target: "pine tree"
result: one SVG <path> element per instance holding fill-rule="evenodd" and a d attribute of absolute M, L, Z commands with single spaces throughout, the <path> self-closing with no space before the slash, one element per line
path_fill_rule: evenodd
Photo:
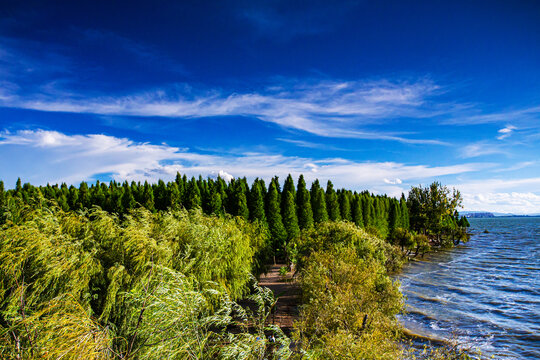
<path fill-rule="evenodd" d="M 142 201 L 141 205 L 147 209 L 151 211 L 154 211 L 154 196 L 152 188 L 149 183 L 146 180 L 143 187 L 142 197 Z"/>
<path fill-rule="evenodd" d="M 401 227 L 407 229 L 411 228 L 410 227 L 409 218 L 409 210 L 407 206 L 407 202 L 403 193 L 400 200 L 401 218 Z"/>
<path fill-rule="evenodd" d="M 314 222 L 313 218 L 313 214 L 311 205 L 310 194 L 307 189 L 305 181 L 303 175 L 300 175 L 298 180 L 296 196 L 296 199 L 298 222 L 300 229 L 308 229 L 312 227 Z"/>
<path fill-rule="evenodd" d="M 175 208 L 179 208 L 181 205 L 181 194 L 178 187 L 177 182 L 171 182 L 167 183 L 167 198 L 168 198 L 167 202 L 170 207 Z"/>
<path fill-rule="evenodd" d="M 233 203 L 232 205 L 233 215 L 243 217 L 241 218 L 248 219 L 249 217 L 249 212 L 247 202 L 247 198 L 246 196 L 244 182 L 240 181 L 235 182 L 233 191 L 232 195 Z"/>
<path fill-rule="evenodd" d="M 6 203 L 6 195 L 4 187 L 4 182 L 0 180 L 0 210 Z"/>
<path fill-rule="evenodd" d="M 271 236 L 272 237 L 273 249 L 276 255 L 283 255 L 285 249 L 287 234 L 283 224 L 280 212 L 280 205 L 276 185 L 273 180 L 270 184 L 266 198 L 266 216 Z"/>
<path fill-rule="evenodd" d="M 402 227 L 401 224 L 400 208 L 399 203 L 398 201 L 394 199 L 391 204 L 388 217 L 388 230 L 390 235 L 393 234 L 396 229 Z"/>
<path fill-rule="evenodd" d="M 329 220 L 334 221 L 338 221 L 341 219 L 338 200 L 335 190 L 334 190 L 332 182 L 329 179 L 327 183 L 326 196 L 326 206 L 328 214 Z"/>
<path fill-rule="evenodd" d="M 124 212 L 127 212 L 135 207 L 135 200 L 131 190 L 131 188 L 127 182 L 126 180 L 123 185 L 123 192 L 121 200 L 122 207 Z"/>
<path fill-rule="evenodd" d="M 313 214 L 314 222 L 317 223 L 328 221 L 328 214 L 326 209 L 325 194 L 323 188 L 319 188 L 315 191 L 314 198 L 312 198 L 313 208 Z"/>
<path fill-rule="evenodd" d="M 286 179 L 283 187 L 282 194 L 283 195 L 287 192 L 291 192 L 293 195 L 293 199 L 297 197 L 296 196 L 294 181 L 291 175 L 289 174 Z M 284 211 L 286 205 L 286 201 L 285 196 L 281 196 L 281 209 L 283 215 Z"/>
<path fill-rule="evenodd" d="M 157 211 L 158 210 L 165 210 L 167 209 L 169 205 L 167 199 L 167 189 L 165 184 L 163 180 L 160 179 L 157 184 L 153 186 L 154 200 L 154 205 Z"/>
<path fill-rule="evenodd" d="M 188 182 L 187 187 L 187 197 L 185 203 L 187 210 L 196 208 L 201 207 L 201 197 L 199 188 L 197 184 L 197 182 L 193 176 L 192 179 Z"/>
<path fill-rule="evenodd" d="M 250 220 L 254 221 L 257 220 L 261 222 L 266 222 L 266 217 L 264 209 L 264 200 L 263 195 L 260 183 L 257 178 L 253 183 L 250 191 L 249 202 L 248 201 L 249 206 L 249 210 Z"/>
<path fill-rule="evenodd" d="M 71 210 L 78 210 L 80 209 L 79 205 L 79 192 L 77 188 L 75 186 L 71 185 L 69 189 L 67 200 L 68 200 L 68 204 Z"/>
<path fill-rule="evenodd" d="M 296 212 L 295 197 L 291 191 L 284 188 L 282 195 L 283 203 L 282 218 L 283 216 L 283 223 L 287 232 L 287 236 L 288 240 L 292 239 L 297 237 L 300 231 Z"/>
<path fill-rule="evenodd" d="M 92 205 L 92 201 L 87 182 L 82 182 L 79 186 L 79 191 L 78 198 L 80 206 L 80 208 L 90 208 Z"/>
<path fill-rule="evenodd" d="M 348 221 L 352 221 L 352 217 L 350 200 L 348 191 L 342 190 L 341 190 L 338 197 L 339 201 L 341 218 Z"/>
<path fill-rule="evenodd" d="M 356 225 L 360 227 L 364 227 L 363 217 L 362 204 L 361 196 L 356 194 L 353 198 L 352 211 L 352 220 Z"/>
<path fill-rule="evenodd" d="M 210 195 L 210 199 L 208 209 L 209 213 L 213 214 L 220 215 L 223 213 L 223 207 L 221 195 L 218 188 L 217 183 L 214 183 L 214 184 L 211 189 Z"/>
<path fill-rule="evenodd" d="M 22 198 L 22 183 L 20 177 L 19 177 L 16 182 L 15 191 L 14 195 Z"/>

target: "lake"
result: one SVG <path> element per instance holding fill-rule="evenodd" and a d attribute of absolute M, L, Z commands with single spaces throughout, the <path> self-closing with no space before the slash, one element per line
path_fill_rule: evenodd
<path fill-rule="evenodd" d="M 488 357 L 494 355 L 494 359 L 540 359 L 540 217 L 528 218 L 500 218 L 470 219 L 472 236 L 470 241 L 453 249 L 429 254 L 419 261 L 408 263 L 398 277 L 406 300 L 408 313 L 400 317 L 404 326 L 412 332 L 433 339 L 455 339 L 460 344 L 481 350 L 482 354 Z"/>

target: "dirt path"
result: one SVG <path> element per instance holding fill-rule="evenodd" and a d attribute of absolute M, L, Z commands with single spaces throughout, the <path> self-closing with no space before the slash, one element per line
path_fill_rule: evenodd
<path fill-rule="evenodd" d="M 287 335 L 292 331 L 294 319 L 295 321 L 298 316 L 298 306 L 300 303 L 300 295 L 301 293 L 299 284 L 292 278 L 292 273 L 287 274 L 287 280 L 284 280 L 279 274 L 279 269 L 283 266 L 287 266 L 284 264 L 277 264 L 271 266 L 267 274 L 260 277 L 260 285 L 268 288 L 272 290 L 277 300 L 273 314 L 269 317 L 269 322 L 279 326 Z"/>

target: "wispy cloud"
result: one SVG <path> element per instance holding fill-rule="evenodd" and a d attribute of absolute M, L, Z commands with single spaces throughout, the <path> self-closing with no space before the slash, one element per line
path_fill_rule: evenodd
<path fill-rule="evenodd" d="M 3 175 L 8 184 L 14 183 L 16 177 L 21 176 L 24 180 L 39 184 L 50 182 L 59 182 L 76 183 L 82 180 L 94 179 L 105 173 L 118 180 L 155 180 L 159 178 L 173 178 L 177 171 L 191 175 L 212 175 L 222 172 L 238 177 L 246 176 L 250 179 L 257 177 L 269 179 L 276 174 L 283 178 L 290 173 L 296 177 L 303 173 L 308 181 L 318 178 L 324 181 L 331 179 L 336 185 L 359 190 L 368 189 L 375 192 L 384 193 L 390 191 L 397 195 L 413 182 L 424 181 L 435 177 L 479 171 L 491 165 L 472 163 L 445 166 L 409 165 L 393 162 L 357 162 L 340 158 L 315 159 L 300 157 L 290 157 L 277 154 L 255 153 L 246 153 L 233 156 L 217 154 L 202 154 L 186 149 L 164 145 L 134 142 L 128 139 L 98 134 L 84 135 L 67 135 L 56 131 L 34 130 L 26 130 L 13 133 L 3 132 L 0 136 L 1 167 L 8 170 Z M 396 183 L 403 186 L 396 188 Z"/>
<path fill-rule="evenodd" d="M 431 144 L 446 145 L 442 141 L 409 137 L 399 133 L 392 133 L 373 130 L 363 130 L 367 125 L 380 123 L 390 118 L 411 117 L 421 118 L 431 116 L 429 98 L 440 88 L 430 80 L 421 80 L 416 82 L 362 81 L 345 81 L 305 82 L 265 88 L 259 92 L 243 93 L 228 93 L 222 90 L 188 91 L 181 87 L 163 89 L 116 97 L 88 97 L 81 94 L 73 94 L 59 97 L 57 93 L 53 95 L 43 92 L 27 95 L 21 95 L 4 90 L 4 95 L 0 99 L 0 106 L 54 112 L 86 113 L 104 115 L 148 117 L 190 118 L 222 116 L 246 116 L 277 124 L 285 128 L 303 131 L 320 136 L 331 137 L 389 140 L 413 144 Z"/>
<path fill-rule="evenodd" d="M 479 142 L 471 144 L 464 146 L 460 151 L 461 153 L 461 157 L 466 158 L 470 158 L 484 156 L 488 155 L 501 154 L 505 155 L 508 153 L 498 145 L 491 144 L 487 142 Z"/>
<path fill-rule="evenodd" d="M 501 111 L 470 115 L 464 114 L 459 114 L 462 116 L 455 116 L 444 122 L 448 124 L 467 125 L 473 125 L 506 122 L 538 122 L 540 119 L 540 106 L 533 106 L 520 109 Z"/>
<path fill-rule="evenodd" d="M 497 138 L 498 140 L 502 140 L 510 136 L 511 136 L 512 132 L 517 129 L 516 127 L 511 125 L 507 125 L 507 126 L 497 131 L 500 135 Z"/>

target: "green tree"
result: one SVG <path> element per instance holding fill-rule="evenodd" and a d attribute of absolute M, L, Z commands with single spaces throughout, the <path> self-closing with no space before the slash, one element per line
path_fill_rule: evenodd
<path fill-rule="evenodd" d="M 80 205 L 80 208 L 90 208 L 92 204 L 92 201 L 89 189 L 87 183 L 83 181 L 83 182 L 80 183 L 79 188 L 79 192 L 78 197 Z"/>
<path fill-rule="evenodd" d="M 348 191 L 342 190 L 339 193 L 338 200 L 339 198 L 340 212 L 341 217 L 343 220 L 352 221 L 352 217 L 350 200 Z"/>
<path fill-rule="evenodd" d="M 361 196 L 356 194 L 353 198 L 352 211 L 352 220 L 356 225 L 360 227 L 364 227 L 362 204 Z"/>
<path fill-rule="evenodd" d="M 341 220 L 339 204 L 335 190 L 334 190 L 332 182 L 329 179 L 327 183 L 326 196 L 326 205 L 328 216 L 331 221 L 337 221 Z"/>
<path fill-rule="evenodd" d="M 122 207 L 125 213 L 126 212 L 127 212 L 135 207 L 135 199 L 132 193 L 131 188 L 127 181 L 125 181 L 123 185 L 123 192 L 121 200 Z"/>
<path fill-rule="evenodd" d="M 313 214 L 311 204 L 310 194 L 306 187 L 306 184 L 303 175 L 300 175 L 298 180 L 296 196 L 296 199 L 298 222 L 300 229 L 308 229 L 312 227 L 314 222 L 313 218 Z"/>
<path fill-rule="evenodd" d="M 220 215 L 223 213 L 223 209 L 222 198 L 217 185 L 215 184 L 213 185 L 211 189 L 210 198 L 210 202 L 208 208 L 209 213 L 213 214 Z"/>
<path fill-rule="evenodd" d="M 462 203 L 462 198 L 460 192 L 454 188 L 452 190 L 438 182 L 434 182 L 425 188 L 421 186 L 411 188 L 407 199 L 407 203 L 409 210 L 411 228 L 418 232 L 436 236 L 437 240 L 440 240 L 440 236 L 443 234 L 445 218 L 453 215 Z"/>
<path fill-rule="evenodd" d="M 314 193 L 314 198 L 312 198 L 313 206 L 313 214 L 314 222 L 317 223 L 328 221 L 328 214 L 326 209 L 325 194 L 323 188 L 318 188 Z"/>
<path fill-rule="evenodd" d="M 146 181 L 145 182 L 143 188 L 142 197 L 142 201 L 141 205 L 152 212 L 154 209 L 154 195 L 153 190 L 150 184 Z"/>
<path fill-rule="evenodd" d="M 249 210 L 250 220 L 254 221 L 257 220 L 263 223 L 267 222 L 266 221 L 266 217 L 264 207 L 264 200 L 263 195 L 260 183 L 257 178 L 253 183 L 250 191 L 249 202 Z"/>
<path fill-rule="evenodd" d="M 185 201 L 185 205 L 187 209 L 201 208 L 201 196 L 199 188 L 197 184 L 197 182 L 193 176 L 189 182 L 188 181 L 187 188 L 187 197 Z"/>
<path fill-rule="evenodd" d="M 276 186 L 276 181 L 271 181 L 266 198 L 266 216 L 271 236 L 272 237 L 273 249 L 276 255 L 283 256 L 285 248 L 287 236 L 287 233 L 282 221 L 280 210 L 280 204 L 278 194 L 278 190 Z"/>
<path fill-rule="evenodd" d="M 5 205 L 6 201 L 6 193 L 4 187 L 4 182 L 0 180 L 0 209 Z"/>
<path fill-rule="evenodd" d="M 296 207 L 295 203 L 294 194 L 289 190 L 283 192 L 282 197 L 285 203 L 283 207 L 283 223 L 287 232 L 287 237 L 289 240 L 297 237 L 300 231 L 296 211 Z"/>

